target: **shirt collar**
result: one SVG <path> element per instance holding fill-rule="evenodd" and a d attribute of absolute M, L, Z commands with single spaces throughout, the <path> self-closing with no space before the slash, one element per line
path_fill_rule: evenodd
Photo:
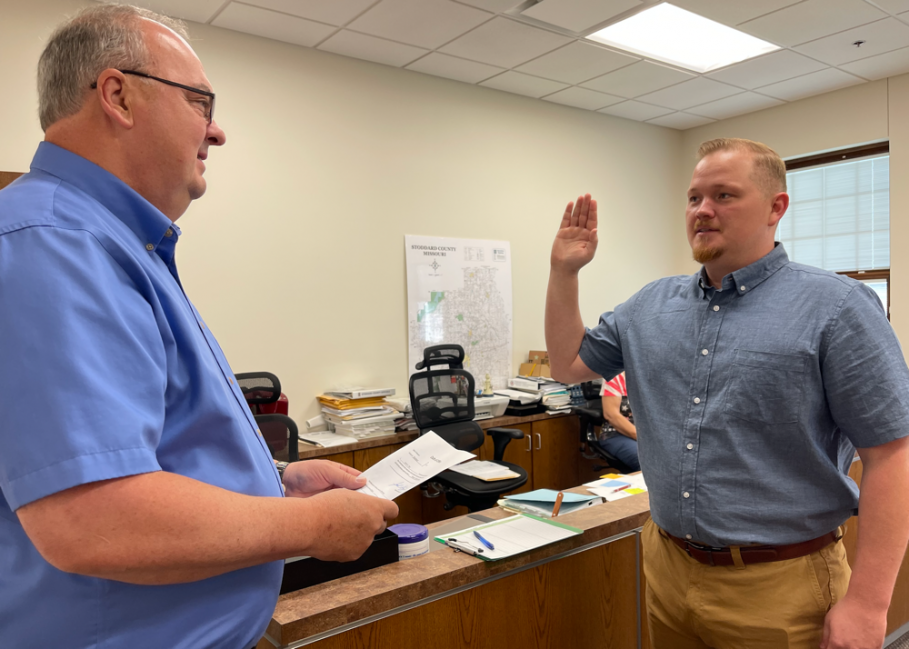
<path fill-rule="evenodd" d="M 129 186 L 113 174 L 82 157 L 49 142 L 41 142 L 31 164 L 31 169 L 48 173 L 75 187 L 95 199 L 130 229 L 147 250 L 156 250 L 170 229 L 172 242 L 179 236 L 180 230 L 170 219 Z"/>
<path fill-rule="evenodd" d="M 781 242 L 775 242 L 773 250 L 759 260 L 724 277 L 721 284 L 721 290 L 734 288 L 738 294 L 742 295 L 753 289 L 775 273 L 781 268 L 789 263 L 789 258 Z M 713 288 L 710 283 L 706 272 L 706 268 L 702 266 L 701 270 L 695 274 L 697 285 L 702 293 L 702 297 L 706 298 L 709 290 Z"/>

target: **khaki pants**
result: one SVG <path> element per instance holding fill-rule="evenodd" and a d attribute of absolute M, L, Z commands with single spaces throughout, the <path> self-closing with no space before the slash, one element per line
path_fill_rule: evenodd
<path fill-rule="evenodd" d="M 704 565 L 689 557 L 683 550 L 661 534 L 659 529 L 651 520 L 646 523 L 642 532 L 643 564 L 646 581 L 647 620 L 653 649 L 817 649 L 822 637 L 824 619 L 827 612 L 845 593 L 851 573 L 841 540 L 807 556 L 783 561 L 747 565 L 743 568 Z"/>

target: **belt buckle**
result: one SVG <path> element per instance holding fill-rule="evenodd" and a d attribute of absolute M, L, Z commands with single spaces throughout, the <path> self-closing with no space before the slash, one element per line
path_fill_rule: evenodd
<path fill-rule="evenodd" d="M 725 548 L 705 545 L 686 540 L 687 547 L 689 556 L 691 556 L 690 549 L 693 548 L 701 552 L 706 553 L 709 560 L 709 566 L 716 566 L 712 555 L 716 552 L 721 552 L 725 550 Z"/>

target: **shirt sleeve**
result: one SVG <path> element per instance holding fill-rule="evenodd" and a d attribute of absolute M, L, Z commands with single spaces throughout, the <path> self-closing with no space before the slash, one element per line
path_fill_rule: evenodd
<path fill-rule="evenodd" d="M 863 284 L 858 284 L 849 292 L 822 348 L 821 367 L 828 404 L 835 423 L 857 448 L 879 445 L 909 435 L 909 372 L 897 338 L 874 291 Z"/>
<path fill-rule="evenodd" d="M 0 488 L 12 510 L 46 496 L 85 483 L 160 470 L 155 451 L 163 428 L 166 378 L 164 348 L 153 310 L 131 277 L 89 232 L 48 227 L 30 227 L 0 236 L 0 391 L 5 397 L 0 420 Z"/>
<path fill-rule="evenodd" d="M 630 305 L 630 301 L 618 306 L 615 311 L 603 313 L 596 327 L 587 329 L 579 351 L 579 357 L 590 369 L 609 381 L 624 370 L 624 361 L 619 321 L 624 321 L 624 316 Z"/>
<path fill-rule="evenodd" d="M 601 396 L 610 396 L 619 397 L 626 396 L 625 392 L 621 383 L 621 373 L 608 381 L 603 383 L 601 394 Z"/>

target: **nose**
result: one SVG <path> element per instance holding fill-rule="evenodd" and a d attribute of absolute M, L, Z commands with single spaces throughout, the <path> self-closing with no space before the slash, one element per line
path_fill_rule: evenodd
<path fill-rule="evenodd" d="M 222 128 L 214 121 L 209 124 L 206 139 L 210 146 L 223 146 L 226 142 L 226 134 Z"/>
<path fill-rule="evenodd" d="M 695 213 L 698 218 L 702 220 L 713 218 L 714 214 L 714 210 L 710 200 L 706 198 L 699 202 Z"/>

